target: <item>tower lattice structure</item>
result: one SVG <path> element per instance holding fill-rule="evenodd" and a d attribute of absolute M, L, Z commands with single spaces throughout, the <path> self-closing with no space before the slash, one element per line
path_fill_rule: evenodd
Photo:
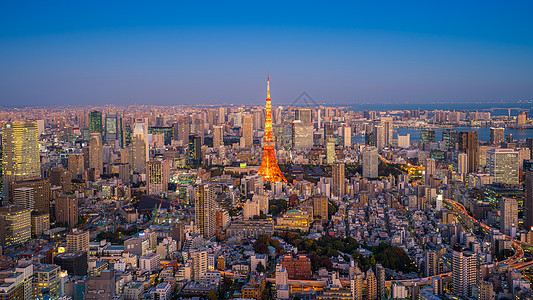
<path fill-rule="evenodd" d="M 269 76 L 267 79 L 267 90 L 266 109 L 265 126 L 265 130 L 263 148 L 263 154 L 261 164 L 258 173 L 260 175 L 262 175 L 265 181 L 276 182 L 287 181 L 285 177 L 282 173 L 277 163 L 276 159 L 274 146 L 272 125 L 271 104 L 269 84 Z"/>

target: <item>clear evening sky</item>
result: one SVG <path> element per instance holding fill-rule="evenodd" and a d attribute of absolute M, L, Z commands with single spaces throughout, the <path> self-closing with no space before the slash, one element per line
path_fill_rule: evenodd
<path fill-rule="evenodd" d="M 263 103 L 265 96 L 266 73 L 270 72 L 273 103 L 289 103 L 305 90 L 317 101 L 338 104 L 369 102 L 483 101 L 532 99 L 533 92 L 533 1 L 367 1 L 363 3 L 326 1 L 215 1 L 137 1 L 3 1 L 0 5 L 0 105 L 115 104 Z"/>

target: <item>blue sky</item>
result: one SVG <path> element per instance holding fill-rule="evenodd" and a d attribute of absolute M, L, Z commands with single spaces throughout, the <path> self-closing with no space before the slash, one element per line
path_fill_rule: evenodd
<path fill-rule="evenodd" d="M 0 105 L 113 104 L 261 103 L 264 99 L 266 72 L 270 72 L 273 103 L 290 103 L 304 90 L 318 102 L 345 104 L 376 102 L 487 101 L 532 99 L 533 88 L 533 2 L 523 1 L 504 4 L 500 1 L 471 2 L 401 1 L 334 2 L 310 1 L 244 1 L 240 2 L 226 1 L 193 3 L 117 1 L 98 2 L 58 1 L 11 2 L 3 1 L 0 5 Z"/>

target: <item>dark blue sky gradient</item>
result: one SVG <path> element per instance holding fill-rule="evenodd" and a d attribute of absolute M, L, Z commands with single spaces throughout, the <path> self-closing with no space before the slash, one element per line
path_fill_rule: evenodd
<path fill-rule="evenodd" d="M 118 1 L 98 2 L 60 1 L 36 1 L 30 5 L 19 1 L 3 1 L 0 5 L 0 105 L 117 104 L 261 103 L 265 97 L 266 72 L 270 71 L 273 102 L 290 103 L 303 91 L 307 91 L 318 103 L 345 104 L 376 102 L 478 101 L 517 100 L 532 99 L 533 91 L 533 1 L 518 1 L 506 6 L 502 1 L 470 2 L 401 1 L 363 3 L 339 3 L 315 1 L 270 1 L 214 2 L 188 1 L 191 3 Z"/>

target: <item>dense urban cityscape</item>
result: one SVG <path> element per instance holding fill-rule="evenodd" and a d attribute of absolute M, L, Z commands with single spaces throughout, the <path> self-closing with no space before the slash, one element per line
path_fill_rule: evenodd
<path fill-rule="evenodd" d="M 344 107 L 295 105 L 282 107 L 271 103 L 268 81 L 266 106 L 153 106 L 145 105 L 86 107 L 82 106 L 2 108 L 2 183 L 0 281 L 0 299 L 385 299 L 532 299 L 530 269 L 533 238 L 533 137 L 517 140 L 507 130 L 533 131 L 528 109 L 504 109 L 502 115 L 489 111 L 440 110 L 354 111 Z M 401 128 L 421 128 L 419 136 L 401 135 Z M 489 130 L 489 140 L 479 140 L 478 130 Z M 470 128 L 460 132 L 453 128 Z"/>

